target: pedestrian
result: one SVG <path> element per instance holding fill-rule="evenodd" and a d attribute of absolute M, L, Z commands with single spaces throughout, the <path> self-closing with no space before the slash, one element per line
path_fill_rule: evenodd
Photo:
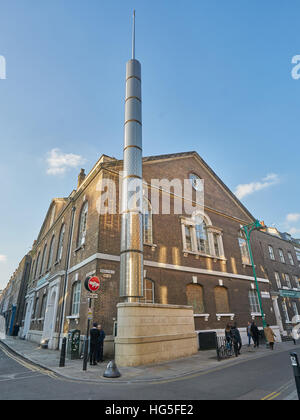
<path fill-rule="evenodd" d="M 250 347 L 251 343 L 251 338 L 254 342 L 251 332 L 251 324 L 252 323 L 248 322 L 247 330 L 248 342 L 248 347 Z"/>
<path fill-rule="evenodd" d="M 225 333 L 226 345 L 227 349 L 231 351 L 232 347 L 232 339 L 231 328 L 230 324 L 227 324 L 226 328 L 225 329 Z"/>
<path fill-rule="evenodd" d="M 20 327 L 18 324 L 17 324 L 14 325 L 14 326 L 12 335 L 15 340 L 17 336 L 18 336 Z"/>
<path fill-rule="evenodd" d="M 274 344 L 276 335 L 271 328 L 269 324 L 266 325 L 268 326 L 264 328 L 264 331 L 267 342 L 269 342 L 270 348 L 272 351 L 274 348 Z"/>
<path fill-rule="evenodd" d="M 253 321 L 250 329 L 251 333 L 254 343 L 254 347 L 257 348 L 259 347 L 259 330 L 254 321 Z"/>
<path fill-rule="evenodd" d="M 104 361 L 103 358 L 103 348 L 105 336 L 105 333 L 103 329 L 101 324 L 100 323 L 97 327 L 98 330 L 100 334 L 98 338 L 97 348 L 96 353 L 96 359 L 98 363 Z"/>
<path fill-rule="evenodd" d="M 242 342 L 241 338 L 240 333 L 237 327 L 237 326 L 236 322 L 231 329 L 232 339 L 234 347 L 234 349 L 236 357 L 238 357 L 239 354 L 240 356 L 240 351 L 242 346 Z"/>
<path fill-rule="evenodd" d="M 98 323 L 93 323 L 93 327 L 90 331 L 90 365 L 97 365 L 96 358 L 97 347 L 100 334 L 99 330 L 97 328 Z"/>

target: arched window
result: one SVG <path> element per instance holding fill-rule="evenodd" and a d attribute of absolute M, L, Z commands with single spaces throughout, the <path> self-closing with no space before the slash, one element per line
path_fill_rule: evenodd
<path fill-rule="evenodd" d="M 35 270 L 34 275 L 34 280 L 37 276 L 38 270 L 38 268 L 40 257 L 40 253 L 39 251 L 38 256 L 36 262 Z"/>
<path fill-rule="evenodd" d="M 188 306 L 192 306 L 195 314 L 201 314 L 205 312 L 204 302 L 203 293 L 203 288 L 201 285 L 197 284 L 188 284 L 186 288 L 186 290 L 187 302 Z"/>
<path fill-rule="evenodd" d="M 154 303 L 154 283 L 152 280 L 145 278 L 144 281 L 144 295 L 142 299 L 140 299 L 140 302 L 143 303 Z"/>
<path fill-rule="evenodd" d="M 148 244 L 152 244 L 153 242 L 152 218 L 152 208 L 150 203 L 145 197 L 143 200 L 143 239 L 144 243 Z"/>
<path fill-rule="evenodd" d="M 210 254 L 210 249 L 209 244 L 207 231 L 207 227 L 205 221 L 203 220 L 204 221 L 200 224 L 195 225 L 196 235 L 197 250 L 202 253 L 209 254 Z"/>
<path fill-rule="evenodd" d="M 57 252 L 56 260 L 59 261 L 62 259 L 63 246 L 64 242 L 65 226 L 65 224 L 64 223 L 61 227 L 60 233 L 59 236 Z"/>
<path fill-rule="evenodd" d="M 226 288 L 222 286 L 216 286 L 214 290 L 215 295 L 216 311 L 217 314 L 223 314 L 230 313 L 229 305 L 228 292 L 227 288 Z"/>
<path fill-rule="evenodd" d="M 40 275 L 44 273 L 45 269 L 46 254 L 47 248 L 47 244 L 45 244 L 42 258 L 40 270 Z"/>
<path fill-rule="evenodd" d="M 54 246 L 54 242 L 55 238 L 53 234 L 50 244 L 49 253 L 47 268 L 48 271 L 51 268 L 52 264 L 53 256 Z"/>
<path fill-rule="evenodd" d="M 85 242 L 87 226 L 88 205 L 88 204 L 87 200 L 83 205 L 81 210 L 79 219 L 78 236 L 77 245 L 78 247 L 84 244 Z"/>
<path fill-rule="evenodd" d="M 80 311 L 80 307 L 81 291 L 81 283 L 82 282 L 78 281 L 74 283 L 72 287 L 72 299 L 71 314 L 72 316 L 76 316 L 79 315 Z"/>

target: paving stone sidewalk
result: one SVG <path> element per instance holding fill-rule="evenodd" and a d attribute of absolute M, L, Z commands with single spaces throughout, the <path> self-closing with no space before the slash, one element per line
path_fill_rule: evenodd
<path fill-rule="evenodd" d="M 87 365 L 87 370 L 83 371 L 83 360 L 71 360 L 66 357 L 65 367 L 59 368 L 60 355 L 59 351 L 40 348 L 38 344 L 23 340 L 8 337 L 0 342 L 5 346 L 32 363 L 55 373 L 68 379 L 101 383 L 106 382 L 130 383 L 163 381 L 201 373 L 210 370 L 215 370 L 225 368 L 230 365 L 240 363 L 273 354 L 271 350 L 262 345 L 258 350 L 251 347 L 243 346 L 241 355 L 237 358 L 233 357 L 219 362 L 217 359 L 215 350 L 199 351 L 195 356 L 157 364 L 153 365 L 134 367 L 118 367 L 122 377 L 112 379 L 104 378 L 103 375 L 109 361 L 108 359 L 96 366 Z M 290 350 L 296 351 L 300 349 L 300 342 L 296 346 L 290 342 L 276 344 L 274 352 L 282 352 Z"/>

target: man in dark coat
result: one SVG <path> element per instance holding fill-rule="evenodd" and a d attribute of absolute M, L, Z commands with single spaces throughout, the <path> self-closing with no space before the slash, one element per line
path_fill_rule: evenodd
<path fill-rule="evenodd" d="M 101 325 L 99 324 L 97 328 L 98 328 L 100 334 L 98 340 L 96 355 L 96 359 L 98 363 L 101 362 L 103 362 L 103 348 L 105 336 L 105 334 L 104 330 L 103 330 Z"/>
<path fill-rule="evenodd" d="M 90 331 L 90 365 L 97 365 L 96 359 L 97 351 L 97 347 L 100 334 L 99 330 L 97 328 L 97 323 L 95 323 L 94 322 L 93 327 Z"/>
<path fill-rule="evenodd" d="M 256 322 L 252 322 L 251 327 L 250 329 L 251 333 L 254 343 L 254 347 L 259 347 L 259 330 L 255 323 Z"/>
<path fill-rule="evenodd" d="M 232 342 L 233 340 L 234 349 L 236 357 L 238 357 L 239 354 L 240 356 L 240 351 L 242 346 L 242 342 L 241 338 L 240 333 L 237 327 L 237 326 L 236 322 L 232 328 L 231 327 Z"/>

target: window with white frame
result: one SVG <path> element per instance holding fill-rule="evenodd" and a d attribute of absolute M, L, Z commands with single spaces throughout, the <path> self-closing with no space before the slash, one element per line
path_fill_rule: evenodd
<path fill-rule="evenodd" d="M 87 200 L 83 205 L 81 210 L 79 220 L 78 235 L 77 246 L 79 247 L 85 243 L 86 234 L 87 226 L 88 205 L 88 204 Z"/>
<path fill-rule="evenodd" d="M 296 302 L 292 302 L 293 309 L 294 313 L 295 316 L 299 316 L 298 308 Z"/>
<path fill-rule="evenodd" d="M 44 318 L 45 316 L 46 308 L 47 298 L 47 294 L 44 294 L 42 298 L 41 307 L 40 314 L 40 318 Z"/>
<path fill-rule="evenodd" d="M 278 289 L 280 289 L 282 287 L 279 273 L 277 272 L 274 273 L 276 282 Z"/>
<path fill-rule="evenodd" d="M 238 240 L 241 254 L 242 258 L 242 263 L 250 265 L 251 263 L 249 249 L 247 241 L 243 232 L 241 231 L 240 231 Z"/>
<path fill-rule="evenodd" d="M 204 222 L 195 226 L 196 237 L 197 251 L 198 251 L 205 254 L 210 254 L 210 250 L 208 238 L 207 229 L 205 222 L 203 221 Z"/>
<path fill-rule="evenodd" d="M 269 245 L 268 248 L 269 252 L 269 256 L 271 260 L 275 260 L 275 256 L 273 247 Z"/>
<path fill-rule="evenodd" d="M 279 252 L 280 262 L 285 263 L 285 259 L 284 254 L 282 249 L 279 249 Z"/>
<path fill-rule="evenodd" d="M 72 300 L 71 315 L 74 316 L 78 316 L 80 312 L 80 308 L 81 290 L 81 283 L 82 282 L 78 281 L 74 283 L 72 289 Z"/>
<path fill-rule="evenodd" d="M 282 309 L 285 320 L 285 322 L 288 322 L 289 324 L 290 321 L 288 312 L 286 303 L 284 302 L 282 302 Z"/>
<path fill-rule="evenodd" d="M 221 229 L 212 226 L 207 223 L 202 216 L 198 217 L 197 215 L 191 219 L 182 219 L 183 247 L 184 251 L 189 251 L 200 254 L 204 255 L 208 255 L 212 257 L 225 258 L 224 253 L 223 242 L 222 237 L 222 233 Z"/>
<path fill-rule="evenodd" d="M 150 203 L 145 197 L 143 200 L 143 239 L 145 244 L 153 244 L 153 225 L 152 221 L 153 219 L 152 212 L 152 208 Z"/>
<path fill-rule="evenodd" d="M 291 282 L 290 280 L 290 276 L 287 274 L 284 275 L 285 277 L 286 284 L 288 288 L 292 288 Z"/>
<path fill-rule="evenodd" d="M 260 306 L 257 291 L 255 290 L 250 290 L 249 293 L 249 297 L 250 307 L 251 313 L 260 313 Z"/>
<path fill-rule="evenodd" d="M 47 244 L 45 244 L 42 258 L 40 270 L 40 275 L 44 273 L 45 269 L 46 255 L 47 248 Z"/>
<path fill-rule="evenodd" d="M 294 280 L 295 286 L 296 288 L 300 288 L 300 280 L 298 276 L 294 276 Z"/>
<path fill-rule="evenodd" d="M 296 255 L 299 266 L 300 264 L 300 249 L 299 248 L 295 248 Z"/>
<path fill-rule="evenodd" d="M 154 303 L 154 283 L 152 280 L 145 278 L 144 281 L 144 294 L 143 298 L 140 299 L 140 302 L 145 303 Z"/>
<path fill-rule="evenodd" d="M 38 256 L 36 262 L 35 270 L 34 275 L 34 280 L 37 276 L 38 272 L 38 268 L 40 257 L 40 253 L 39 251 Z"/>
<path fill-rule="evenodd" d="M 50 244 L 49 253 L 47 268 L 49 270 L 51 268 L 52 264 L 54 248 L 54 242 L 55 238 L 53 234 Z"/>
<path fill-rule="evenodd" d="M 57 252 L 57 258 L 56 256 L 57 261 L 60 261 L 62 259 L 62 255 L 64 242 L 65 229 L 65 225 L 64 223 L 61 227 L 59 238 Z"/>
<path fill-rule="evenodd" d="M 291 265 L 294 265 L 294 262 L 293 257 L 291 253 L 292 252 L 288 252 L 288 257 Z"/>

